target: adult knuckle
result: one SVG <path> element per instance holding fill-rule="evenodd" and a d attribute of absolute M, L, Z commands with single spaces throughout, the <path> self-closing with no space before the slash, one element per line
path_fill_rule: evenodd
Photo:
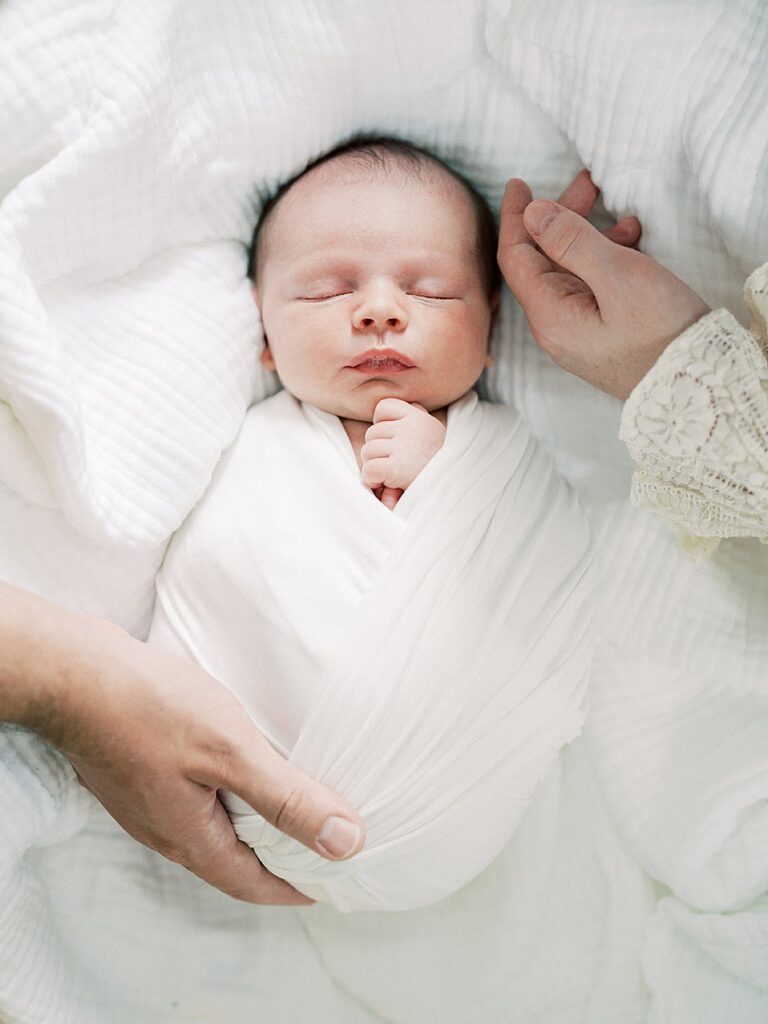
<path fill-rule="evenodd" d="M 236 769 L 237 755 L 238 751 L 236 745 L 231 738 L 218 734 L 207 736 L 202 746 L 202 756 L 206 763 L 207 774 L 211 774 L 225 783 L 231 779 Z"/>
<path fill-rule="evenodd" d="M 306 791 L 300 786 L 294 785 L 281 794 L 275 806 L 274 819 L 274 826 L 284 832 L 300 829 L 304 824 L 308 815 L 309 807 Z"/>
<path fill-rule="evenodd" d="M 547 246 L 548 253 L 556 262 L 561 263 L 567 258 L 569 252 L 582 236 L 584 227 L 578 221 L 574 223 L 570 218 L 558 218 L 552 230 L 553 234 L 552 240 Z M 566 222 L 561 225 L 557 222 L 562 221 Z"/>
<path fill-rule="evenodd" d="M 526 251 L 530 248 L 531 242 L 526 240 L 523 241 L 501 236 L 497 248 L 497 259 L 500 264 L 504 263 L 508 269 L 514 269 L 517 265 L 517 258 L 523 256 Z"/>

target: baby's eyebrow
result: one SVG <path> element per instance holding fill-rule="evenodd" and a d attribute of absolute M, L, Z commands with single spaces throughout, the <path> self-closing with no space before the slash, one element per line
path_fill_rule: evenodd
<path fill-rule="evenodd" d="M 313 256 L 305 261 L 300 261 L 294 272 L 302 278 L 320 275 L 349 275 L 357 272 L 368 261 L 345 257 Z M 407 258 L 396 265 L 397 274 L 405 276 L 411 276 L 455 272 L 455 264 L 440 253 L 432 253 Z"/>
<path fill-rule="evenodd" d="M 353 262 L 347 261 L 318 258 L 315 258 L 310 261 L 302 261 L 294 268 L 297 275 L 304 277 L 333 274 L 348 274 L 355 271 L 356 266 Z"/>

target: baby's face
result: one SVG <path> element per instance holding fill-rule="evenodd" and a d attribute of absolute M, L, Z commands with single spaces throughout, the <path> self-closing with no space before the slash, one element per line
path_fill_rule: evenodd
<path fill-rule="evenodd" d="M 487 344 L 495 304 L 488 300 L 474 250 L 476 228 L 472 208 L 460 185 L 445 174 L 422 182 L 396 170 L 376 175 L 339 161 L 319 166 L 296 183 L 277 206 L 264 241 L 255 293 L 267 341 L 261 358 L 265 366 L 276 369 L 284 387 L 297 398 L 341 417 L 371 422 L 377 401 L 389 396 L 421 404 L 430 411 L 444 407 L 471 389 L 488 361 Z"/>

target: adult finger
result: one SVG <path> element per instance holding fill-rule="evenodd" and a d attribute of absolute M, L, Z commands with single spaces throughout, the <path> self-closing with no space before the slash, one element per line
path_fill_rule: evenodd
<path fill-rule="evenodd" d="M 588 216 L 600 192 L 599 188 L 593 183 L 589 170 L 584 167 L 558 197 L 558 202 L 562 205 L 584 217 Z"/>
<path fill-rule="evenodd" d="M 521 178 L 508 180 L 502 201 L 498 258 L 499 266 L 510 289 L 523 308 L 534 331 L 539 324 L 549 323 L 554 318 L 570 315 L 572 303 L 577 302 L 581 312 L 594 300 L 590 290 L 579 278 L 561 268 L 540 249 L 526 226 L 525 215 L 531 204 L 531 191 Z"/>
<path fill-rule="evenodd" d="M 540 286 L 542 276 L 549 273 L 554 269 L 550 260 L 541 252 L 532 238 L 524 222 L 524 213 L 532 200 L 531 190 L 522 179 L 512 178 L 507 182 L 502 200 L 500 211 L 499 241 L 497 255 L 499 266 L 508 285 L 519 302 L 525 307 L 532 295 Z"/>
<path fill-rule="evenodd" d="M 620 220 L 614 225 L 607 229 L 603 232 L 604 236 L 613 242 L 626 247 L 636 248 L 642 234 L 642 226 L 638 218 L 633 216 L 628 216 Z"/>
<path fill-rule="evenodd" d="M 226 771 L 226 787 L 239 796 L 278 829 L 331 860 L 347 859 L 362 850 L 365 839 L 365 824 L 359 814 L 337 794 L 321 783 L 311 778 L 276 752 L 255 727 L 238 745 L 236 754 L 230 758 Z"/>
<path fill-rule="evenodd" d="M 585 218 L 591 213 L 594 203 L 601 192 L 599 187 L 595 185 L 588 170 L 584 168 L 576 176 L 558 198 L 558 203 Z M 606 229 L 602 233 L 612 241 L 625 247 L 635 247 L 639 241 L 642 231 L 641 224 L 637 217 L 629 216 L 619 220 L 616 224 Z"/>
<path fill-rule="evenodd" d="M 623 250 L 580 216 L 552 201 L 540 200 L 531 203 L 525 210 L 524 223 L 536 243 L 548 258 L 583 281 L 595 295 L 599 303 L 606 284 L 616 274 L 616 259 Z"/>
<path fill-rule="evenodd" d="M 252 849 L 237 839 L 227 812 L 214 793 L 209 817 L 203 834 L 177 841 L 171 849 L 161 851 L 172 860 L 176 861 L 205 881 L 236 899 L 263 905 L 312 905 L 315 901 L 294 889 L 290 884 L 274 875 L 263 866 Z"/>

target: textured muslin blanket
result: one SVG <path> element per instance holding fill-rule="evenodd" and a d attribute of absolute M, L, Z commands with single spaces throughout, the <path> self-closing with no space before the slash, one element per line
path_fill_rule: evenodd
<path fill-rule="evenodd" d="M 330 862 L 274 828 L 236 796 L 226 799 L 240 838 L 252 845 L 266 866 L 308 895 L 342 910 L 404 910 L 443 899 L 481 872 L 506 846 L 558 749 L 582 727 L 593 645 L 594 559 L 589 528 L 577 499 L 515 410 L 482 402 L 472 390 L 449 407 L 445 443 L 390 512 L 362 482 L 356 458 L 338 417 L 300 402 L 284 390 L 252 408 L 205 495 L 171 543 L 157 581 L 158 598 L 148 642 L 193 658 L 233 690 L 280 752 L 350 801 L 367 823 L 366 847 L 350 861 Z"/>
<path fill-rule="evenodd" d="M 449 157 L 497 204 L 508 176 L 523 177 L 537 196 L 556 197 L 583 165 L 603 191 L 595 222 L 635 213 L 644 225 L 641 246 L 704 297 L 749 323 L 741 292 L 746 275 L 765 261 L 768 232 L 768 10 L 763 0 L 383 0 L 378 5 L 328 0 L 4 0 L 0 8 L 0 553 L 3 577 L 77 609 L 108 616 L 144 639 L 152 617 L 155 577 L 172 534 L 200 500 L 250 406 L 269 391 L 258 365 L 259 322 L 245 274 L 245 252 L 260 197 L 356 129 L 396 132 Z M 342 914 L 329 904 L 294 909 L 240 905 L 129 838 L 81 788 L 67 762 L 28 733 L 0 727 L 0 1018 L 23 1024 L 251 1024 L 255 1020 L 343 1024 L 764 1024 L 768 1017 L 768 547 L 748 540 L 722 542 L 708 565 L 694 566 L 656 515 L 629 505 L 632 462 L 618 436 L 621 404 L 557 367 L 530 337 L 524 312 L 505 294 L 495 336 L 487 395 L 515 407 L 581 498 L 595 540 L 599 603 L 595 669 L 584 731 L 557 756 L 507 847 L 475 880 L 435 904 L 403 912 Z"/>

